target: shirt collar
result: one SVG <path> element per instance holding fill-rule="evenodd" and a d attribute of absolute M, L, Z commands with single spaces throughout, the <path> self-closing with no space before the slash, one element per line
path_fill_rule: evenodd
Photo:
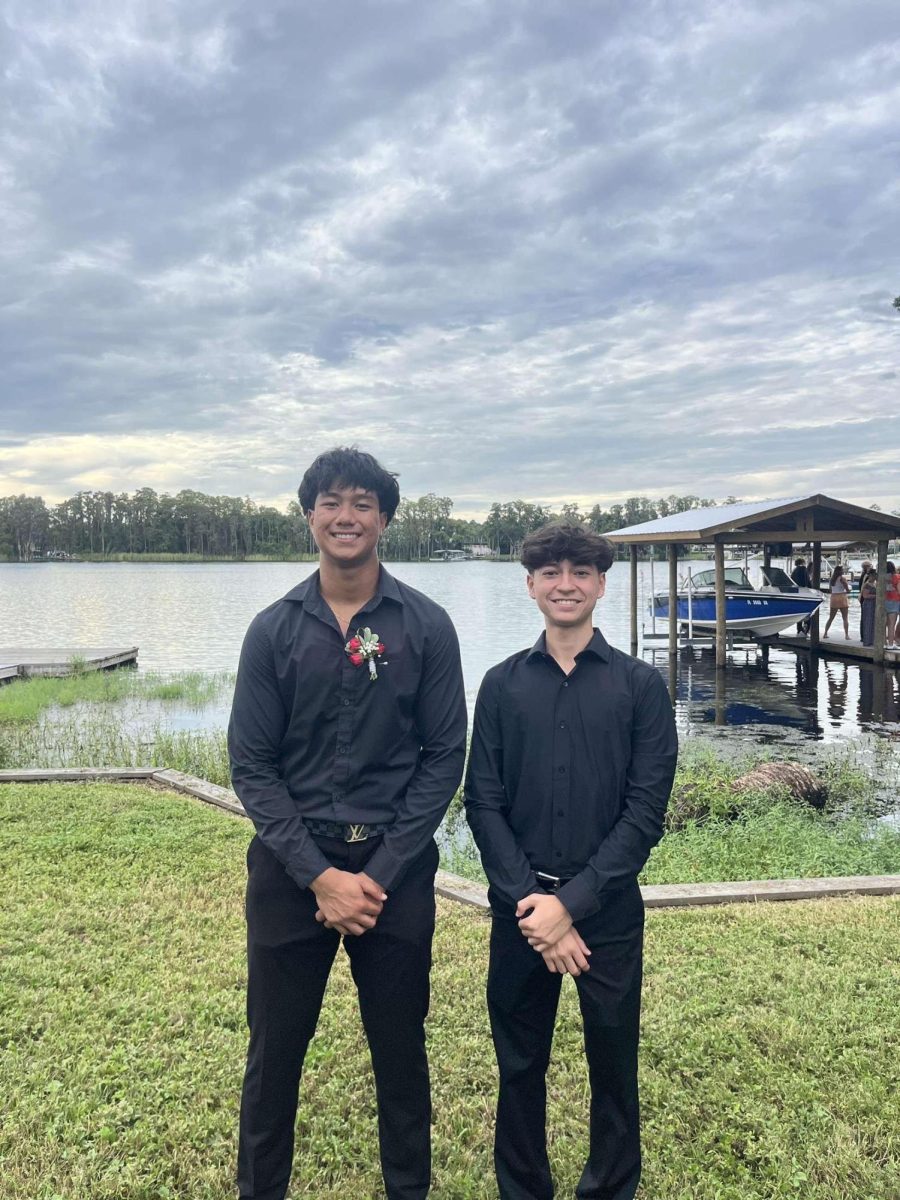
<path fill-rule="evenodd" d="M 575 657 L 576 662 L 584 656 L 592 656 L 605 662 L 609 661 L 611 652 L 608 644 L 599 629 L 595 627 L 590 642 Z M 546 632 L 543 631 L 526 656 L 526 661 L 535 661 L 549 656 L 546 647 Z"/>
<path fill-rule="evenodd" d="M 289 591 L 283 599 L 307 605 L 312 611 L 323 604 L 320 588 L 320 573 L 318 569 L 308 577 Z M 381 564 L 378 584 L 375 594 L 362 611 L 366 611 L 380 603 L 382 599 L 389 599 L 402 605 L 403 599 L 398 581 Z"/>

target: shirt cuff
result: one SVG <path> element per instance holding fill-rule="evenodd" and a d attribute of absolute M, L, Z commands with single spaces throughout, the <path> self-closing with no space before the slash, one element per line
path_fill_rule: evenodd
<path fill-rule="evenodd" d="M 286 865 L 285 870 L 289 877 L 302 889 L 309 888 L 312 882 L 332 865 L 313 842 L 306 853 Z"/>
<path fill-rule="evenodd" d="M 382 887 L 384 891 L 389 893 L 393 890 L 407 865 L 396 857 L 382 842 L 374 852 L 364 868 L 364 873 Z"/>
<path fill-rule="evenodd" d="M 564 885 L 556 893 L 557 897 L 567 910 L 574 923 L 600 910 L 600 899 L 586 881 L 582 872 Z"/>

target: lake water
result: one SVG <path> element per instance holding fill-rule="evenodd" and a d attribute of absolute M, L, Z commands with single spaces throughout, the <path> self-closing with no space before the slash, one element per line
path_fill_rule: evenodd
<path fill-rule="evenodd" d="M 313 571 L 314 564 L 279 563 L 147 564 L 40 563 L 0 565 L 0 645 L 28 647 L 138 645 L 140 669 L 166 672 L 182 670 L 234 671 L 243 636 L 251 617 Z M 685 650 L 671 666 L 666 648 L 643 646 L 640 653 L 659 668 L 675 697 L 677 717 L 682 732 L 718 738 L 799 744 L 856 738 L 861 730 L 890 737 L 900 732 L 900 671 L 832 660 L 786 650 L 734 649 L 723 677 L 717 677 L 712 650 Z M 533 642 L 542 628 L 539 613 L 525 591 L 524 572 L 518 564 L 471 561 L 452 564 L 389 564 L 389 569 L 401 580 L 429 594 L 451 614 L 460 637 L 468 702 L 472 706 L 482 677 L 490 665 Z M 607 593 L 596 609 L 596 620 L 611 644 L 629 650 L 629 568 L 619 562 L 609 571 Z M 640 564 L 640 621 L 644 621 L 650 589 L 650 564 Z M 227 702 L 205 713 L 203 724 L 224 724 Z M 667 565 L 656 564 L 656 589 L 666 587 Z"/>

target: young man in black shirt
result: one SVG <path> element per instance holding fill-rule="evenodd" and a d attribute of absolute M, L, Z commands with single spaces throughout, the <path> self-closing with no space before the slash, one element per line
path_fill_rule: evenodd
<path fill-rule="evenodd" d="M 559 522 L 526 537 L 522 554 L 529 592 L 544 617 L 545 631 L 531 649 L 519 652 L 488 672 L 479 691 L 465 791 L 467 814 L 487 875 L 493 916 L 487 998 L 500 1079 L 495 1140 L 495 1164 L 501 1200 L 552 1200 L 553 1186 L 546 1149 L 546 1076 L 562 976 L 572 974 L 578 990 L 591 1088 L 589 1155 L 575 1195 L 585 1200 L 632 1200 L 640 1177 L 637 1063 L 644 909 L 636 877 L 661 834 L 678 752 L 672 707 L 662 678 L 652 667 L 609 646 L 591 619 L 613 557 L 611 544 L 581 525 Z"/>
<path fill-rule="evenodd" d="M 238 1179 L 241 1200 L 284 1200 L 290 1179 L 299 1082 L 307 1046 L 315 1030 L 327 979 L 341 939 L 349 956 L 376 1080 L 381 1161 L 387 1200 L 424 1200 L 430 1185 L 430 1092 L 424 1033 L 435 910 L 433 884 L 439 855 L 432 837 L 461 779 L 465 754 L 466 712 L 457 638 L 447 613 L 425 596 L 395 579 L 379 565 L 376 545 L 399 502 L 398 482 L 369 455 L 350 448 L 322 454 L 304 474 L 298 494 L 319 549 L 319 570 L 253 619 L 242 649 L 229 732 L 233 785 L 257 831 L 248 851 L 248 1018 L 250 1041 L 241 1104 Z"/>

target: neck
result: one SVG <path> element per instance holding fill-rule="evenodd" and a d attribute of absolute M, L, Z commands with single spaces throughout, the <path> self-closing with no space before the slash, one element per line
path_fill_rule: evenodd
<path fill-rule="evenodd" d="M 593 628 L 591 624 L 569 628 L 559 628 L 554 626 L 546 628 L 546 644 L 548 652 L 567 674 L 574 668 L 575 656 L 587 647 L 593 636 Z"/>
<path fill-rule="evenodd" d="M 350 567 L 339 567 L 320 558 L 319 569 L 321 593 L 328 606 L 341 608 L 352 607 L 357 608 L 371 598 L 377 590 L 380 572 L 380 562 L 374 554 L 372 559 L 362 564 Z"/>

